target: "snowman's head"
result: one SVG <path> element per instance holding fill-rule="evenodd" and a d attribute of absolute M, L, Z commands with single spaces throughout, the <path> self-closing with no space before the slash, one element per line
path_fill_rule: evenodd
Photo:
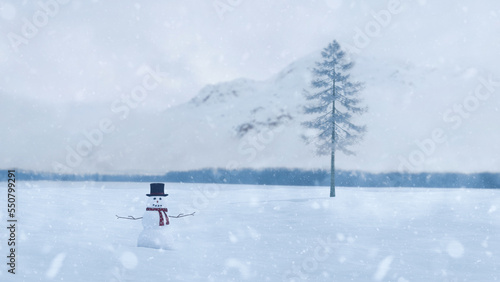
<path fill-rule="evenodd" d="M 161 208 L 166 207 L 166 196 L 149 196 L 148 198 L 147 207 L 154 208 Z"/>

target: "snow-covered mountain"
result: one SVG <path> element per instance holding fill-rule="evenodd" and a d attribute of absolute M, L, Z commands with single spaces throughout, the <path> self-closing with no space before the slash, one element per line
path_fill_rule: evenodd
<path fill-rule="evenodd" d="M 461 66 L 458 62 L 437 62 L 431 65 L 376 58 L 358 57 L 353 76 L 367 85 L 363 95 L 369 110 L 358 122 L 368 124 L 368 132 L 365 139 L 356 149 L 357 156 L 339 155 L 337 162 L 339 168 L 375 171 L 402 170 L 419 171 L 498 171 L 500 165 L 496 159 L 489 157 L 492 151 L 498 150 L 499 133 L 489 121 L 497 119 L 500 114 L 497 107 L 498 97 L 493 94 L 500 91 L 496 74 L 487 70 Z M 314 154 L 314 147 L 306 145 L 302 137 L 307 132 L 299 124 L 306 118 L 301 110 L 305 101 L 301 91 L 308 86 L 311 79 L 310 69 L 319 58 L 316 53 L 296 61 L 274 76 L 264 81 L 254 81 L 242 79 L 205 87 L 191 102 L 164 115 L 178 117 L 183 116 L 192 121 L 200 137 L 189 149 L 176 149 L 186 156 L 194 153 L 192 158 L 177 158 L 185 161 L 185 168 L 202 167 L 258 167 L 328 168 L 328 157 L 319 157 Z M 484 98 L 477 98 L 475 92 L 478 88 L 485 93 Z M 170 117 L 170 126 L 174 126 L 176 118 Z"/>
<path fill-rule="evenodd" d="M 306 118 L 301 110 L 305 100 L 301 92 L 308 86 L 311 79 L 310 69 L 319 58 L 319 52 L 299 59 L 267 80 L 257 81 L 243 78 L 204 87 L 190 102 L 162 111 L 152 113 L 130 108 L 130 114 L 124 118 L 108 109 L 102 114 L 92 115 L 78 127 L 78 120 L 71 120 L 71 112 L 53 109 L 46 105 L 42 109 L 52 122 L 51 127 L 43 126 L 43 120 L 33 121 L 15 130 L 32 130 L 33 136 L 51 134 L 45 146 L 32 147 L 29 140 L 20 140 L 27 143 L 26 158 L 33 160 L 26 169 L 35 169 L 49 162 L 54 171 L 63 168 L 73 172 L 127 173 L 162 173 L 168 171 L 207 168 L 256 168 L 281 167 L 312 169 L 329 167 L 328 156 L 315 156 L 313 144 L 306 145 L 302 137 L 308 133 L 300 124 Z M 498 109 L 499 75 L 489 70 L 462 66 L 456 62 L 439 62 L 426 64 L 360 56 L 355 58 L 354 79 L 365 82 L 364 103 L 370 109 L 358 122 L 368 125 L 368 131 L 363 141 L 355 149 L 357 156 L 338 155 L 337 168 L 364 170 L 372 172 L 403 170 L 418 171 L 448 171 L 467 172 L 500 170 L 499 160 L 491 153 L 500 150 L 500 134 L 493 122 L 500 117 Z M 99 105 L 85 105 L 73 110 L 82 113 L 99 112 Z M 96 133 L 103 120 L 110 122 L 112 129 L 108 132 Z M 89 149 L 86 145 L 96 143 Z"/>
<path fill-rule="evenodd" d="M 312 148 L 307 148 L 302 138 L 304 130 L 299 123 L 304 119 L 301 111 L 304 100 L 302 89 L 307 86 L 310 80 L 309 68 L 317 55 L 312 55 L 297 61 L 276 75 L 264 81 L 257 81 L 243 78 L 214 85 L 209 85 L 202 89 L 197 96 L 187 103 L 158 114 L 155 123 L 163 129 L 145 133 L 149 138 L 144 141 L 156 148 L 163 148 L 155 153 L 151 162 L 163 165 L 162 170 L 182 170 L 211 167 L 218 168 L 254 168 L 277 167 L 320 167 L 322 161 L 313 157 Z M 140 162 L 147 163 L 149 159 L 145 158 Z M 136 122 L 145 123 L 140 117 Z"/>

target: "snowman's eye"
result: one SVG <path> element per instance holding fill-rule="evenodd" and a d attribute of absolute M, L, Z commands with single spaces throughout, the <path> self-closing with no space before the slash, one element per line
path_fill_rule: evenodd
<path fill-rule="evenodd" d="M 159 199 L 160 200 L 162 200 L 161 196 Z"/>
<path fill-rule="evenodd" d="M 156 197 L 154 197 L 153 200 L 156 200 Z"/>

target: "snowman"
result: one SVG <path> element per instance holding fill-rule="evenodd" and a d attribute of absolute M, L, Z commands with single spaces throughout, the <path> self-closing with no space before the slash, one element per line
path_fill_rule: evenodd
<path fill-rule="evenodd" d="M 166 206 L 166 197 L 169 195 L 164 193 L 164 183 L 150 183 L 150 193 L 145 195 L 149 197 L 148 198 L 146 210 L 142 218 L 143 229 L 139 236 L 137 244 L 138 247 L 142 247 L 160 249 L 172 249 L 173 243 L 173 238 L 169 229 L 169 218 L 167 214 L 168 210 Z"/>

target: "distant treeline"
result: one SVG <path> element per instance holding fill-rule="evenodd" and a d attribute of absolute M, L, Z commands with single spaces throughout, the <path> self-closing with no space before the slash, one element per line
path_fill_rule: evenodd
<path fill-rule="evenodd" d="M 307 170 L 277 168 L 260 170 L 244 169 L 236 170 L 214 169 L 205 169 L 189 171 L 168 172 L 162 175 L 136 175 L 80 174 L 62 174 L 16 170 L 16 181 L 36 181 L 40 180 L 57 181 L 105 181 L 128 182 L 172 182 L 195 183 L 216 183 L 239 184 L 274 185 L 317 186 L 328 186 L 330 180 L 329 171 L 321 170 Z M 500 188 L 500 173 L 475 173 L 471 174 L 453 173 L 401 173 L 397 172 L 381 173 L 371 173 L 356 171 L 346 171 L 338 170 L 335 175 L 337 186 L 356 187 L 423 187 L 456 188 L 464 187 L 469 188 Z M 7 170 L 2 170 L 0 174 L 0 180 L 7 181 Z"/>

